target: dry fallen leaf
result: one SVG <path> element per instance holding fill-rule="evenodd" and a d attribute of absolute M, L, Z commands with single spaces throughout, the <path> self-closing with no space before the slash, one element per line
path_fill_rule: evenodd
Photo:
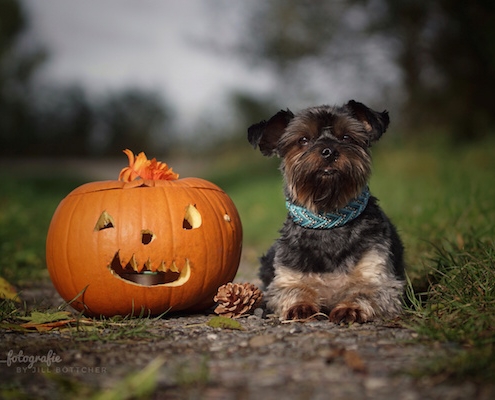
<path fill-rule="evenodd" d="M 359 372 L 363 373 L 366 372 L 366 366 L 363 360 L 357 351 L 351 350 L 345 350 L 343 356 L 345 362 L 347 366 L 355 372 Z"/>
<path fill-rule="evenodd" d="M 26 317 L 20 317 L 20 319 L 28 321 L 30 323 L 37 324 L 41 324 L 64 320 L 72 319 L 73 318 L 71 313 L 67 311 L 50 312 L 46 312 L 32 311 L 30 316 Z"/>
<path fill-rule="evenodd" d="M 26 317 L 22 317 L 18 318 L 28 322 L 18 325 L 25 329 L 35 329 L 38 331 L 46 331 L 58 328 L 64 327 L 72 323 L 76 323 L 77 321 L 70 312 L 66 311 L 50 312 L 45 312 L 33 311 L 30 316 Z"/>
<path fill-rule="evenodd" d="M 14 287 L 7 281 L 4 278 L 0 277 L 0 299 L 5 299 L 12 300 L 17 302 L 21 302 L 16 291 Z"/>
<path fill-rule="evenodd" d="M 76 323 L 76 319 L 67 319 L 69 320 L 64 320 L 52 322 L 44 323 L 28 323 L 20 324 L 21 327 L 27 329 L 35 329 L 39 332 L 43 331 L 47 331 L 58 328 L 61 328 L 72 323 Z"/>
<path fill-rule="evenodd" d="M 235 330 L 243 330 L 245 329 L 239 322 L 226 317 L 220 316 L 215 316 L 210 319 L 207 323 L 207 325 L 213 328 L 217 328 Z"/>
<path fill-rule="evenodd" d="M 339 348 L 337 349 L 333 349 L 329 351 L 325 355 L 327 362 L 333 362 L 336 360 L 341 358 L 344 362 L 352 371 L 356 372 L 365 373 L 367 370 L 366 366 L 362 358 L 357 351 L 353 350 L 348 350 L 344 348 Z"/>

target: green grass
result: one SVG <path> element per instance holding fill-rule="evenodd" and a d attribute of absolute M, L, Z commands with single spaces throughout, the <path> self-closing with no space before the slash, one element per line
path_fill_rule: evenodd
<path fill-rule="evenodd" d="M 119 316 L 95 318 L 85 318 L 78 315 L 77 321 L 68 331 L 69 336 L 76 341 L 87 342 L 97 341 L 100 342 L 114 342 L 131 343 L 137 339 L 148 340 L 159 336 L 155 333 L 152 333 L 153 322 L 163 317 L 163 315 L 156 317 L 151 317 L 143 313 L 133 316 Z"/>
<path fill-rule="evenodd" d="M 439 146 L 435 144 L 413 143 L 398 149 L 376 149 L 374 160 L 374 172 L 371 182 L 372 192 L 378 197 L 383 208 L 396 224 L 405 243 L 410 273 L 415 277 L 429 264 L 428 260 L 434 255 L 435 246 L 441 246 L 445 241 L 457 243 L 461 247 L 467 240 L 491 238 L 495 236 L 495 159 L 495 141 L 486 142 L 460 147 Z"/>
<path fill-rule="evenodd" d="M 23 281 L 37 279 L 43 277 L 48 277 L 45 267 L 45 238 L 51 218 L 59 202 L 73 189 L 84 182 L 79 178 L 70 178 L 62 176 L 37 176 L 32 177 L 9 175 L 4 170 L 0 177 L 2 184 L 0 195 L 0 276 L 12 282 L 18 283 Z"/>
<path fill-rule="evenodd" d="M 236 152 L 234 157 L 229 153 L 212 163 L 210 170 L 206 172 L 205 177 L 221 187 L 232 198 L 239 212 L 243 226 L 243 241 L 244 255 L 250 263 L 257 263 L 257 259 L 272 243 L 277 237 L 286 215 L 284 201 L 282 177 L 278 167 L 278 159 L 266 159 L 253 150 L 248 148 L 247 151 Z"/>
<path fill-rule="evenodd" d="M 421 371 L 416 371 L 416 375 L 438 375 L 448 378 L 461 379 L 472 378 L 479 381 L 491 381 L 495 375 L 495 271 L 494 267 L 495 255 L 495 240 L 482 241 L 470 238 L 461 248 L 456 244 L 450 244 L 436 250 L 435 264 L 430 273 L 431 284 L 429 290 L 422 296 L 425 301 L 421 301 L 421 296 L 410 289 L 409 296 L 412 303 L 408 311 L 413 317 L 409 324 L 424 337 L 443 343 L 454 343 L 462 347 L 453 353 L 435 359 Z"/>
<path fill-rule="evenodd" d="M 439 341 L 455 342 L 473 346 L 488 344 L 495 342 L 495 270 L 492 265 L 495 258 L 495 241 L 485 242 L 471 240 L 461 249 L 454 245 L 449 249 L 443 248 L 437 250 L 436 266 L 432 268 L 431 277 L 432 284 L 428 296 L 428 301 L 424 304 L 415 304 L 412 310 L 419 311 L 418 330 Z"/>

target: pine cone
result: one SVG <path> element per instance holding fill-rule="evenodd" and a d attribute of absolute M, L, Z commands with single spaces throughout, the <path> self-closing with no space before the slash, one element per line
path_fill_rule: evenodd
<path fill-rule="evenodd" d="M 241 284 L 233 283 L 227 283 L 219 288 L 214 300 L 218 304 L 214 311 L 216 314 L 231 318 L 237 318 L 255 308 L 262 301 L 262 292 L 255 285 L 248 283 Z"/>

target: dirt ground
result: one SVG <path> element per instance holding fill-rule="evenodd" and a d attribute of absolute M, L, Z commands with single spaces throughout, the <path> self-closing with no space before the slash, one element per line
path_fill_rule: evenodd
<path fill-rule="evenodd" d="M 107 398 L 139 397 L 139 385 L 155 385 L 150 397 L 154 399 L 364 399 L 491 399 L 495 397 L 495 385 L 480 385 L 470 382 L 453 382 L 444 377 L 416 378 L 411 374 L 439 355 L 447 355 L 456 351 L 456 347 L 418 341 L 417 333 L 403 327 L 398 321 L 382 321 L 365 324 L 337 325 L 324 320 L 301 323 L 283 323 L 262 309 L 257 309 L 253 314 L 239 319 L 242 330 L 214 328 L 207 325 L 213 315 L 175 315 L 148 321 L 143 330 L 132 336 L 112 338 L 100 328 L 101 339 L 93 340 L 74 334 L 74 329 L 30 333 L 0 330 L 0 398 L 40 398 L 53 399 L 107 394 Z M 62 303 L 49 281 L 23 290 L 22 295 L 29 305 L 48 306 Z M 156 375 L 138 375 L 157 364 Z"/>

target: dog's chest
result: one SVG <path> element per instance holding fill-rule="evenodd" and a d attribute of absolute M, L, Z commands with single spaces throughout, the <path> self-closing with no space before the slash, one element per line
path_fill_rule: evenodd
<path fill-rule="evenodd" d="M 279 239 L 277 249 L 277 257 L 282 265 L 307 273 L 338 273 L 347 272 L 352 265 L 354 265 L 366 250 L 355 234 L 349 229 L 345 228 L 341 228 L 333 230 L 315 230 L 292 227 L 286 236 L 282 231 L 282 237 Z"/>

